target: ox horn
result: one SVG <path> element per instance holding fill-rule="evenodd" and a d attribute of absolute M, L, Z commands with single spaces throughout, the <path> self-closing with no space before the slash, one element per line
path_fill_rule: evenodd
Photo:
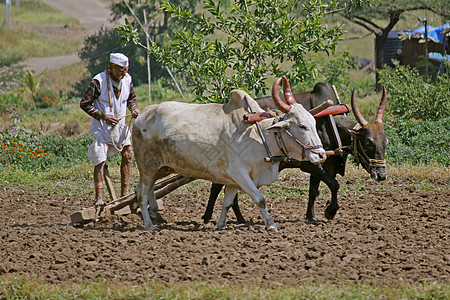
<path fill-rule="evenodd" d="M 283 83 L 285 101 L 291 105 L 297 103 L 295 99 L 291 90 L 290 85 L 287 78 L 284 76 L 282 77 Z"/>
<path fill-rule="evenodd" d="M 384 113 L 386 106 L 386 99 L 387 101 L 386 93 L 386 89 L 383 85 L 383 90 L 382 99 L 381 97 L 379 108 L 378 108 L 376 116 L 375 121 L 376 122 L 382 123 L 382 121 Z"/>
<path fill-rule="evenodd" d="M 368 123 L 361 114 L 358 108 L 357 107 L 355 99 L 355 87 L 352 92 L 351 100 L 351 104 L 354 115 L 356 119 L 361 126 L 364 126 L 368 124 Z"/>
<path fill-rule="evenodd" d="M 289 112 L 291 108 L 291 104 L 296 103 L 291 91 L 287 78 L 284 75 L 282 78 L 278 78 L 274 84 L 272 90 L 272 97 L 274 101 L 274 102 L 279 109 L 285 113 Z M 280 98 L 278 90 L 281 80 L 283 80 L 283 81 L 286 103 Z"/>

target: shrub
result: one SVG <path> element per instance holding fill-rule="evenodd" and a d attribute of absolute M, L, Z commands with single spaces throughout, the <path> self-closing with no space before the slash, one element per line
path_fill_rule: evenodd
<path fill-rule="evenodd" d="M 14 165 L 26 170 L 35 169 L 46 169 L 69 166 L 77 164 L 87 160 L 86 152 L 89 146 L 92 142 L 92 136 L 88 135 L 82 137 L 74 140 L 67 140 L 54 136 L 43 136 L 25 131 L 21 131 L 18 135 L 9 131 L 0 132 L 2 142 L 0 146 L 0 165 Z"/>
<path fill-rule="evenodd" d="M 20 80 L 23 76 L 24 70 L 24 66 L 20 64 L 21 58 L 16 55 L 10 57 L 0 54 L 0 92 L 9 92 L 17 89 L 20 84 Z"/>
<path fill-rule="evenodd" d="M 395 163 L 410 163 L 414 164 L 419 163 L 438 163 L 447 166 L 450 164 L 450 157 L 448 153 L 450 142 L 450 116 L 437 121 L 421 120 L 414 119 L 398 121 L 395 125 L 389 123 L 385 129 L 389 138 L 389 142 L 386 151 L 386 156 L 389 161 Z"/>
<path fill-rule="evenodd" d="M 397 118 L 399 117 L 405 120 L 413 119 L 426 120 L 437 120 L 450 116 L 450 84 L 450 79 L 447 75 L 435 78 L 426 78 L 419 75 L 418 71 L 407 66 L 402 66 L 395 62 L 396 68 L 387 68 L 380 70 L 380 76 L 382 84 L 386 87 L 390 95 L 389 104 L 386 110 Z"/>
<path fill-rule="evenodd" d="M 21 106 L 23 101 L 21 96 L 20 95 L 10 94 L 0 94 L 0 112 L 2 119 L 6 119 L 12 113 L 20 106 Z"/>
<path fill-rule="evenodd" d="M 32 96 L 32 98 L 37 108 L 48 108 L 54 106 L 58 101 L 58 99 L 56 95 L 51 91 L 47 90 L 37 90 Z"/>

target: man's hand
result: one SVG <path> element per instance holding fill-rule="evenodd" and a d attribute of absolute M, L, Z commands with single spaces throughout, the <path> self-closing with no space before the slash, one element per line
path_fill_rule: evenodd
<path fill-rule="evenodd" d="M 119 121 L 120 120 L 116 118 L 112 115 L 105 114 L 104 117 L 105 122 L 109 125 L 113 126 L 117 125 L 117 124 Z"/>
<path fill-rule="evenodd" d="M 133 110 L 132 113 L 132 118 L 138 118 L 136 117 L 140 114 L 140 110 L 137 108 Z"/>

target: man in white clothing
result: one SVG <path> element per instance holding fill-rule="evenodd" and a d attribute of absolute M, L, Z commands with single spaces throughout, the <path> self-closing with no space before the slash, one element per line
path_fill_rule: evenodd
<path fill-rule="evenodd" d="M 140 112 L 137 107 L 136 98 L 131 77 L 128 73 L 129 64 L 128 59 L 124 54 L 118 53 L 111 53 L 109 65 L 105 71 L 96 75 L 92 80 L 88 89 L 80 102 L 80 108 L 92 117 L 92 121 L 90 130 L 94 137 L 94 141 L 90 146 L 88 150 L 88 156 L 94 165 L 95 205 L 105 205 L 102 194 L 103 178 L 107 158 L 120 152 L 122 156 L 121 167 L 121 196 L 128 194 L 130 176 L 132 159 L 131 136 L 130 129 L 125 120 L 127 107 L 131 112 L 131 117 L 136 118 Z"/>

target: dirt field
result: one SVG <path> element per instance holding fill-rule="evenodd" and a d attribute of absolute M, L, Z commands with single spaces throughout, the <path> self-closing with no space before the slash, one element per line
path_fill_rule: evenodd
<path fill-rule="evenodd" d="M 449 210 L 450 191 L 447 182 L 434 182 L 443 188 L 437 191 L 421 191 L 408 179 L 375 183 L 366 177 L 360 182 L 340 178 L 341 185 L 340 200 L 341 208 L 334 220 L 316 225 L 304 224 L 307 195 L 307 177 L 293 170 L 287 170 L 273 188 L 264 187 L 263 191 L 267 198 L 271 216 L 283 230 L 279 232 L 266 232 L 256 206 L 245 197 L 241 195 L 241 208 L 248 221 L 248 225 L 237 225 L 231 210 L 228 219 L 229 231 L 215 231 L 215 224 L 204 225 L 201 218 L 207 200 L 209 184 L 198 181 L 185 186 L 165 197 L 162 215 L 167 223 L 160 225 L 161 230 L 157 232 L 144 231 L 139 215 L 115 216 L 77 229 L 70 225 L 70 214 L 88 205 L 92 195 L 70 196 L 49 195 L 17 187 L 2 187 L 0 199 L 0 273 L 35 276 L 51 283 L 70 283 L 98 280 L 116 280 L 120 282 L 136 284 L 154 280 L 173 283 L 199 280 L 217 283 L 247 284 L 253 282 L 263 283 L 298 284 L 311 280 L 320 283 L 333 283 L 369 281 L 382 284 L 392 284 L 404 281 L 411 283 L 422 281 L 448 283 L 450 275 Z M 316 216 L 322 219 L 327 200 L 326 189 L 322 188 L 323 193 L 316 204 Z M 217 207 L 212 219 L 217 220 L 221 208 Z"/>

